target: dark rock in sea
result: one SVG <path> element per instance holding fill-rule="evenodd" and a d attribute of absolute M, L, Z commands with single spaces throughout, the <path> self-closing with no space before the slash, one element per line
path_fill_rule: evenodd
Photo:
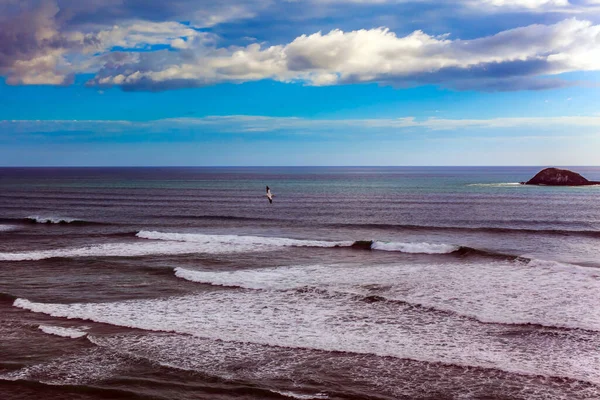
<path fill-rule="evenodd" d="M 533 178 L 526 182 L 521 182 L 522 184 L 531 185 L 565 186 L 575 186 L 598 185 L 600 182 L 590 181 L 579 174 L 569 170 L 554 168 L 547 168 L 537 173 Z"/>
<path fill-rule="evenodd" d="M 355 241 L 351 246 L 351 248 L 356 249 L 367 250 L 371 250 L 371 247 L 373 243 L 373 241 Z"/>

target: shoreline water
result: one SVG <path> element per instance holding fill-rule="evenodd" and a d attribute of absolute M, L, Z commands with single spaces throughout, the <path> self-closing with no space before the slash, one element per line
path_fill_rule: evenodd
<path fill-rule="evenodd" d="M 595 306 L 600 298 L 600 260 L 597 255 L 600 232 L 599 190 L 525 187 L 500 183 L 517 182 L 533 168 L 299 168 L 37 169 L 0 169 L 3 191 L 0 195 L 0 336 L 0 398 L 14 400 L 34 397 L 95 399 L 114 398 L 167 399 L 299 398 L 334 399 L 461 398 L 561 398 L 584 399 L 600 396 L 597 356 L 600 345 L 600 317 Z M 267 183 L 276 195 L 271 206 L 262 195 Z M 585 177 L 600 179 L 600 167 L 586 169 Z"/>

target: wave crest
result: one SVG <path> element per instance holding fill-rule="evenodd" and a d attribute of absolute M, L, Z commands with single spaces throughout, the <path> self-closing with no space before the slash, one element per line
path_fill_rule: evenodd
<path fill-rule="evenodd" d="M 405 253 L 432 254 L 449 254 L 459 250 L 460 246 L 445 244 L 433 244 L 424 242 L 420 243 L 410 243 L 388 242 L 382 242 L 376 241 L 371 244 L 371 250 L 394 251 Z"/>
<path fill-rule="evenodd" d="M 19 229 L 19 227 L 14 225 L 0 225 L 0 232 L 7 232 L 14 231 Z"/>
<path fill-rule="evenodd" d="M 484 260 L 466 263 L 432 263 L 420 264 L 406 263 L 373 265 L 368 268 L 354 265 L 307 265 L 225 271 L 193 270 L 179 267 L 174 269 L 175 276 L 193 282 L 209 285 L 250 290 L 303 293 L 315 294 L 333 299 L 342 296 L 349 296 L 354 301 L 369 303 L 400 304 L 410 307 L 417 307 L 427 312 L 446 313 L 488 324 L 525 325 L 600 331 L 600 320 L 597 313 L 591 312 L 597 302 L 600 282 L 596 269 L 539 260 L 521 261 L 509 261 Z M 572 293 L 577 293 L 578 302 L 571 302 Z"/>
<path fill-rule="evenodd" d="M 572 330 L 566 335 L 555 335 L 552 341 L 531 341 L 526 352 L 498 339 L 515 333 L 514 327 L 499 325 L 491 326 L 450 314 L 441 314 L 410 306 L 392 306 L 384 301 L 361 305 L 351 300 L 354 296 L 341 294 L 333 296 L 326 293 L 301 293 L 294 291 L 234 291 L 220 290 L 175 297 L 102 303 L 80 303 L 64 304 L 36 303 L 23 299 L 16 300 L 14 305 L 28 310 L 70 319 L 80 319 L 155 332 L 170 332 L 225 342 L 241 342 L 280 348 L 307 349 L 410 359 L 429 362 L 443 362 L 466 366 L 507 369 L 512 372 L 541 374 L 600 382 L 600 378 L 594 357 L 598 344 L 598 339 L 588 333 Z M 563 359 L 572 359 L 578 362 L 565 364 Z M 525 334 L 545 334 L 536 330 Z M 539 362 L 531 363 L 532 355 Z"/>
<path fill-rule="evenodd" d="M 75 338 L 80 338 L 87 335 L 87 332 L 77 329 L 46 325 L 38 325 L 38 329 L 47 334 L 63 337 L 77 339 Z"/>
<path fill-rule="evenodd" d="M 436 255 L 453 254 L 457 256 L 478 256 L 508 259 L 520 259 L 516 256 L 495 253 L 452 244 L 417 242 L 413 243 L 409 242 L 359 241 L 332 241 L 271 237 L 231 235 L 216 235 L 196 233 L 176 233 L 152 231 L 140 231 L 134 234 L 137 238 L 151 240 L 151 242 L 136 242 L 104 243 L 75 248 L 65 248 L 12 253 L 0 253 L 0 261 L 32 261 L 53 258 L 100 257 L 135 257 L 159 255 L 216 254 L 263 251 L 272 251 L 282 247 L 351 248 L 353 249 Z M 119 235 L 129 236 L 129 233 Z"/>
<path fill-rule="evenodd" d="M 25 218 L 26 221 L 34 223 L 47 224 L 67 224 L 79 222 L 85 222 L 83 221 L 72 218 L 67 217 L 45 216 L 29 216 Z"/>
<path fill-rule="evenodd" d="M 153 231 L 141 231 L 136 234 L 137 237 L 146 239 L 168 241 L 200 243 L 217 243 L 236 245 L 241 245 L 288 247 L 342 247 L 351 246 L 353 242 L 349 241 L 344 241 L 336 242 L 317 240 L 307 240 L 287 238 L 252 236 L 228 235 L 214 235 L 195 233 L 172 233 Z"/>
<path fill-rule="evenodd" d="M 282 247 L 300 247 L 343 248 L 404 253 L 412 254 L 451 255 L 464 257 L 473 256 L 529 262 L 528 258 L 451 244 L 419 242 L 387 242 L 374 240 L 362 241 L 332 241 L 273 237 L 230 235 L 217 235 L 194 233 L 175 233 L 152 231 L 140 231 L 134 234 L 137 238 L 151 240 L 147 242 L 143 241 L 97 244 L 74 248 L 64 248 L 11 253 L 0 253 L 0 261 L 33 261 L 52 258 L 105 257 L 137 257 L 159 255 L 214 254 L 266 251 L 273 251 Z M 129 236 L 131 233 L 118 233 L 119 236 Z"/>
<path fill-rule="evenodd" d="M 434 254 L 448 254 L 459 250 L 460 246 L 447 244 L 415 243 L 368 241 L 330 241 L 270 237 L 250 236 L 228 235 L 213 235 L 193 233 L 170 233 L 154 231 L 141 231 L 136 234 L 136 237 L 153 240 L 200 243 L 209 243 L 248 246 L 300 247 L 323 247 L 327 248 L 340 247 L 348 247 L 373 250 L 392 251 L 407 253 Z"/>

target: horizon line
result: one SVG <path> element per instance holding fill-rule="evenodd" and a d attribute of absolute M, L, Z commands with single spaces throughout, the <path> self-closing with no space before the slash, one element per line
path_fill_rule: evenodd
<path fill-rule="evenodd" d="M 0 165 L 0 169 L 25 168 L 116 168 L 516 168 L 573 168 L 591 168 L 600 167 L 600 165 L 551 165 L 546 165 L 275 165 L 271 166 L 267 165 L 45 165 L 41 166 L 23 165 Z"/>

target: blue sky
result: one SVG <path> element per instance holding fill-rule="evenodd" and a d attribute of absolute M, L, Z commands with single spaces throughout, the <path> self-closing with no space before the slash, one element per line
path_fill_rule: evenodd
<path fill-rule="evenodd" d="M 149 1 L 125 0 L 0 0 L 0 153 L 0 166 L 84 165 L 599 165 L 600 125 L 600 0 L 463 0 L 449 1 L 405 0 L 224 0 L 219 2 L 198 0 Z"/>

